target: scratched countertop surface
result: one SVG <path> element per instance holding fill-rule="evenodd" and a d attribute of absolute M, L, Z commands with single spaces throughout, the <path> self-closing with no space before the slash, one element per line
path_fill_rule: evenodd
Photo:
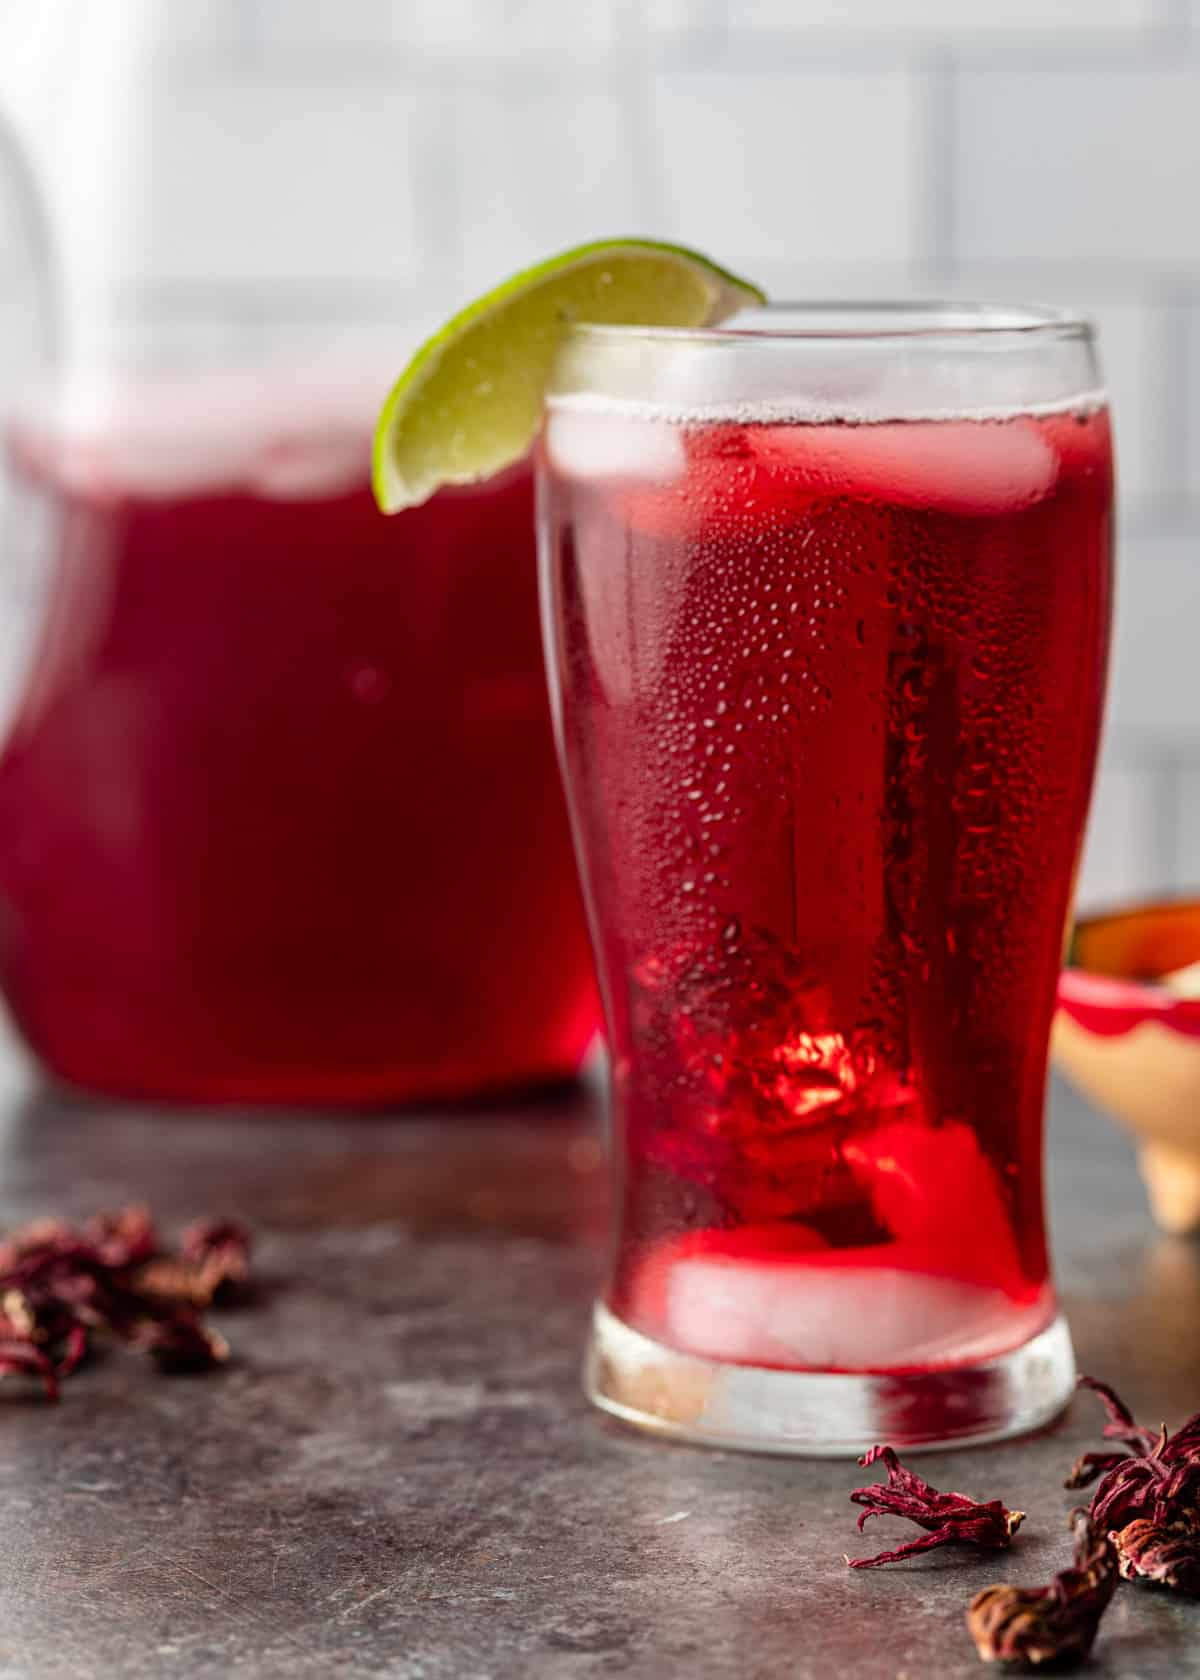
<path fill-rule="evenodd" d="M 840 1558 L 855 1542 L 847 1491 L 863 1479 L 851 1464 L 748 1457 L 659 1444 L 600 1419 L 580 1397 L 578 1355 L 606 1217 L 598 1097 L 563 1092 L 532 1103 L 385 1118 L 124 1107 L 39 1089 L 7 1042 L 0 1046 L 0 1224 L 145 1200 L 169 1229 L 210 1210 L 241 1214 L 256 1228 L 262 1289 L 252 1306 L 218 1316 L 236 1361 L 208 1378 L 165 1377 L 124 1351 L 94 1359 L 50 1406 L 21 1378 L 0 1383 L 0 1680 L 382 1675 L 414 1680 L 555 1680 L 618 1674 L 666 1680 L 788 1680 L 847 1675 L 869 1680 L 951 1680 L 983 1673 L 962 1622 L 969 1595 L 997 1578 L 1040 1584 L 1067 1560 L 1065 1468 L 1097 1431 L 1097 1408 L 1080 1396 L 1067 1419 L 1033 1439 L 922 1460 L 936 1484 L 1004 1500 L 1031 1513 L 1013 1552 L 1002 1558 L 937 1552 L 884 1571 L 849 1574 Z M 1059 1277 L 1082 1368 L 1115 1381 L 1142 1419 L 1177 1421 L 1200 1403 L 1200 1248 L 1154 1234 L 1128 1148 L 1107 1123 L 1057 1087 L 1051 1102 L 1052 1203 Z M 1147 1589 L 1122 1587 L 1103 1625 L 1090 1672 L 1141 1680 L 1200 1674 L 1200 1608 Z M 880 1521 L 879 1542 L 910 1529 Z"/>

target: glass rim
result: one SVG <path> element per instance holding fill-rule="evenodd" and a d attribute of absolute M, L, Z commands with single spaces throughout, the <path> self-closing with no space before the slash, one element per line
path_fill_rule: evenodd
<path fill-rule="evenodd" d="M 1037 304 L 1014 304 L 980 300 L 959 301 L 933 298 L 840 300 L 776 301 L 750 306 L 717 326 L 691 327 L 574 323 L 567 336 L 602 343 L 632 342 L 707 345 L 774 342 L 790 345 L 926 345 L 943 340 L 958 345 L 975 341 L 991 344 L 1007 339 L 1022 344 L 1039 340 L 1093 342 L 1095 335 L 1091 320 L 1073 309 Z M 786 317 L 804 318 L 804 324 L 785 325 Z M 836 324 L 822 324 L 821 317 L 839 318 Z M 854 325 L 855 316 L 861 316 L 864 324 Z"/>

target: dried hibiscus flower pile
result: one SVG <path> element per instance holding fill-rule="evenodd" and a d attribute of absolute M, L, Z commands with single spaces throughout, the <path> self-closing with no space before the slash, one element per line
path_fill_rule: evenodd
<path fill-rule="evenodd" d="M 1158 1432 L 1138 1426 L 1110 1386 L 1085 1377 L 1079 1383 L 1097 1393 L 1109 1414 L 1103 1437 L 1119 1443 L 1123 1451 L 1084 1454 L 1074 1465 L 1065 1485 L 1069 1488 L 1083 1487 L 1100 1478 L 1089 1509 L 1095 1524 L 1112 1540 L 1123 1578 L 1154 1582 L 1193 1595 L 1200 1595 L 1200 1413 L 1194 1416 L 1172 1435 L 1162 1426 Z"/>
<path fill-rule="evenodd" d="M 1089 1508 L 1074 1511 L 1071 1520 L 1075 1543 L 1073 1563 L 1044 1587 L 991 1586 L 976 1595 L 967 1612 L 967 1625 L 983 1661 L 1036 1667 L 1051 1663 L 1063 1668 L 1088 1656 L 1103 1614 L 1121 1578 L 1154 1583 L 1200 1597 L 1200 1413 L 1172 1434 L 1140 1427 L 1110 1387 L 1084 1376 L 1079 1384 L 1098 1394 L 1109 1416 L 1103 1434 L 1116 1450 L 1085 1453 L 1074 1465 L 1065 1485 L 1074 1489 L 1098 1482 Z M 990 1550 L 1006 1549 L 1025 1517 L 996 1500 L 980 1502 L 960 1493 L 943 1493 L 901 1465 L 892 1447 L 876 1446 L 858 1462 L 864 1467 L 883 1462 L 888 1481 L 853 1490 L 850 1500 L 865 1507 L 858 1524 L 860 1531 L 871 1516 L 887 1513 L 914 1521 L 925 1533 L 901 1546 L 869 1558 L 845 1559 L 852 1568 L 878 1567 L 942 1545 L 964 1545 Z"/>
<path fill-rule="evenodd" d="M 116 1214 L 99 1216 L 78 1228 L 56 1220 L 35 1221 L 0 1240 L 0 1374 L 21 1373 L 39 1378 L 48 1399 L 58 1399 L 60 1382 L 84 1360 L 94 1335 L 107 1335 L 151 1354 L 164 1371 L 199 1371 L 220 1364 L 228 1357 L 228 1344 L 202 1320 L 205 1308 L 236 1293 L 248 1279 L 250 1243 L 244 1228 L 230 1220 L 202 1220 L 186 1229 L 175 1252 L 166 1247 L 147 1210 L 131 1207 Z"/>

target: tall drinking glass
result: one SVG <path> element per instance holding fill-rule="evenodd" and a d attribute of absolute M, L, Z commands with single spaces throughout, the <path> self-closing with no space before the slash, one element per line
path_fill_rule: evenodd
<path fill-rule="evenodd" d="M 1049 1272 L 1042 1189 L 1043 1088 L 1055 983 L 1094 768 L 1109 637 L 1112 472 L 1109 423 L 1089 326 L 1054 313 L 924 305 L 765 311 L 713 332 L 583 328 L 572 337 L 553 386 L 540 451 L 541 565 L 551 684 L 612 1049 L 617 1207 L 611 1267 L 592 1333 L 587 1382 L 600 1407 L 660 1432 L 725 1445 L 816 1453 L 999 1437 L 1044 1422 L 1070 1394 L 1074 1359 Z"/>

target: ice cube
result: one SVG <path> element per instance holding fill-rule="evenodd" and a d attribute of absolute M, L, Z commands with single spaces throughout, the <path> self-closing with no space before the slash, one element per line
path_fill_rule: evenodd
<path fill-rule="evenodd" d="M 780 472 L 787 458 L 800 481 L 811 480 L 828 494 L 842 494 L 963 515 L 991 515 L 1012 511 L 1036 502 L 1052 488 L 1058 472 L 1058 456 L 1035 419 L 1022 417 L 1000 421 L 928 421 L 754 428 L 750 435 L 758 454 Z"/>
<path fill-rule="evenodd" d="M 647 419 L 634 414 L 563 404 L 552 409 L 545 424 L 545 446 L 554 469 L 568 477 L 587 479 L 620 479 L 669 483 L 683 474 L 687 465 L 685 445 L 679 429 L 667 422 Z"/>
<path fill-rule="evenodd" d="M 888 1247 L 832 1251 L 760 1261 L 695 1256 L 675 1259 L 662 1279 L 662 1334 L 673 1346 L 700 1356 L 759 1365 L 847 1371 L 888 1370 L 988 1356 L 1016 1345 L 1043 1327 L 1050 1310 L 1041 1296 L 1016 1300 L 998 1289 L 887 1264 Z"/>
<path fill-rule="evenodd" d="M 1112 440 L 1110 419 L 1106 408 L 1085 407 L 1072 411 L 1065 411 L 1044 416 L 1041 423 L 1045 433 L 1059 456 L 1061 470 L 1076 476 L 1109 475 Z"/>
<path fill-rule="evenodd" d="M 827 1241 L 811 1227 L 783 1219 L 772 1225 L 747 1224 L 731 1229 L 701 1228 L 661 1242 L 639 1263 L 634 1292 L 634 1311 L 638 1322 L 659 1327 L 669 1321 L 675 1280 L 691 1266 L 701 1266 L 700 1276 L 715 1282 L 719 1299 L 721 1278 L 733 1276 L 747 1265 L 767 1270 L 797 1255 L 828 1249 Z"/>
<path fill-rule="evenodd" d="M 966 1122 L 951 1120 L 935 1126 L 920 1120 L 890 1122 L 845 1141 L 841 1155 L 870 1196 L 875 1219 L 911 1250 L 916 1265 L 952 1269 L 956 1277 L 978 1284 L 1008 1283 L 1022 1272 L 1012 1228 L 1012 1215 L 999 1175 Z"/>

